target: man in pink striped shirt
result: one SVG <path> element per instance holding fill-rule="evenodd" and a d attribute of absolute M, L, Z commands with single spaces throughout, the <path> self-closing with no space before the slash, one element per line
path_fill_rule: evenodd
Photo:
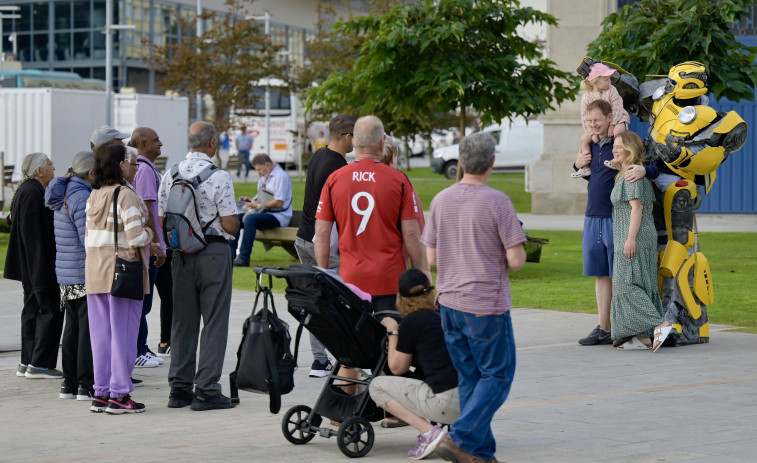
<path fill-rule="evenodd" d="M 450 433 L 441 442 L 435 451 L 447 461 L 495 461 L 496 442 L 491 430 L 491 419 L 508 396 L 515 370 L 515 347 L 509 311 L 512 307 L 508 273 L 520 269 L 525 261 L 525 236 L 510 199 L 504 193 L 486 185 L 493 169 L 495 142 L 487 133 L 477 133 L 462 139 L 459 146 L 464 175 L 460 182 L 440 192 L 432 201 L 422 238 L 430 265 L 437 265 L 437 291 L 446 345 L 458 375 L 461 416 L 452 424 Z"/>

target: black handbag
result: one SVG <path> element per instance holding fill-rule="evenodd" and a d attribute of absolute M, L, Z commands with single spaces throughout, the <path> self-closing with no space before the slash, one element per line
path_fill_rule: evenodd
<path fill-rule="evenodd" d="M 291 337 L 288 330 L 288 324 L 277 317 L 271 290 L 267 287 L 261 286 L 257 294 L 252 314 L 244 322 L 242 339 L 237 354 L 238 359 L 235 371 L 230 374 L 230 389 L 232 403 L 239 403 L 238 389 L 254 392 L 269 394 L 269 411 L 274 414 L 279 413 L 281 406 L 281 395 L 291 392 L 294 387 L 294 372 L 297 366 L 296 361 L 297 349 L 303 325 L 298 326 L 295 344 L 295 355 L 290 352 Z M 256 312 L 261 294 L 263 297 L 263 307 Z M 270 311 L 268 304 L 270 300 Z"/>
<path fill-rule="evenodd" d="M 114 275 L 110 293 L 112 296 L 136 300 L 143 300 L 144 296 L 143 275 L 143 266 L 141 260 L 140 250 L 137 250 L 138 261 L 128 261 L 118 257 L 118 226 L 117 201 L 121 187 L 119 186 L 115 191 L 113 203 L 114 232 L 115 242 L 115 253 L 116 259 Z"/>

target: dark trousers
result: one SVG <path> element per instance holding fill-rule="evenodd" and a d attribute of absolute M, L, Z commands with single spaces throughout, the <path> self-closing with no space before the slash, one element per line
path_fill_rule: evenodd
<path fill-rule="evenodd" d="M 149 276 L 150 292 L 143 297 L 142 310 L 137 341 L 137 356 L 141 356 L 147 352 L 147 348 L 148 326 L 146 316 L 150 313 L 152 305 L 154 292 L 154 284 L 157 276 L 158 270 L 154 263 L 154 257 L 151 257 L 149 267 Z"/>
<path fill-rule="evenodd" d="M 157 277 L 155 281 L 155 288 L 159 295 L 161 301 L 160 312 L 160 319 L 161 323 L 160 330 L 160 344 L 170 343 L 171 337 L 171 328 L 173 312 L 173 297 L 172 293 L 173 283 L 171 267 L 172 256 L 173 252 L 167 249 L 165 262 L 158 270 Z"/>
<path fill-rule="evenodd" d="M 21 316 L 21 338 L 22 342 L 21 363 L 27 365 L 32 365 L 39 368 L 56 368 L 58 351 L 63 325 L 64 315 L 59 306 L 60 298 L 58 290 L 46 291 L 34 291 L 30 285 L 23 284 L 24 298 L 24 304 Z"/>
<path fill-rule="evenodd" d="M 94 382 L 92 351 L 90 342 L 88 308 L 86 296 L 77 299 L 65 301 L 65 326 L 62 339 L 62 366 L 65 382 L 70 387 L 81 386 L 87 389 L 92 389 Z"/>
<path fill-rule="evenodd" d="M 222 391 L 220 380 L 223 366 L 228 335 L 232 279 L 232 261 L 230 248 L 226 243 L 212 242 L 196 254 L 186 254 L 176 253 L 173 257 L 172 268 L 174 285 L 173 290 L 175 309 L 172 326 L 171 343 L 171 360 L 168 377 L 171 389 L 191 392 L 194 383 L 196 393 L 206 396 L 220 395 Z"/>

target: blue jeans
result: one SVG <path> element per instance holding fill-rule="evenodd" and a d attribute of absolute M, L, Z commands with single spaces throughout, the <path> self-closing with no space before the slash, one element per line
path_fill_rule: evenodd
<path fill-rule="evenodd" d="M 239 214 L 239 218 L 241 226 L 244 230 L 244 234 L 242 235 L 241 246 L 239 250 L 238 257 L 245 261 L 249 262 L 257 230 L 267 230 L 281 226 L 277 218 L 270 213 L 258 213 L 256 214 Z M 230 245 L 232 249 L 232 256 L 236 250 L 239 237 L 239 231 L 234 236 L 233 240 L 230 240 Z"/>
<path fill-rule="evenodd" d="M 250 151 L 248 150 L 241 150 L 237 153 L 243 157 L 244 165 L 245 169 L 246 169 L 245 173 L 245 177 L 247 177 L 251 168 L 250 159 Z M 237 173 L 237 177 L 239 177 L 241 173 L 241 169 L 242 167 L 241 165 L 238 169 Z"/>
<path fill-rule="evenodd" d="M 495 458 L 496 442 L 491 429 L 492 418 L 508 396 L 515 372 L 516 362 L 515 347 L 510 312 L 500 315 L 480 316 L 456 310 L 442 305 L 440 310 L 446 345 L 453 363 L 458 373 L 458 386 L 460 402 L 460 416 L 451 426 L 450 437 L 460 449 L 487 461 Z"/>
<path fill-rule="evenodd" d="M 150 313 L 153 301 L 154 285 L 157 276 L 158 270 L 154 263 L 155 258 L 150 256 L 149 274 L 150 293 L 144 296 L 142 306 L 142 310 L 139 328 L 137 340 L 137 356 L 144 355 L 147 351 L 146 347 L 148 334 L 148 327 L 146 317 L 146 315 Z"/>

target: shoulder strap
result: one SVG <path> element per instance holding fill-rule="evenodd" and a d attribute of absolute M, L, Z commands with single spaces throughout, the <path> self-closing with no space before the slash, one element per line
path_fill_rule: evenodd
<path fill-rule="evenodd" d="M 150 164 L 146 161 L 139 159 L 138 158 L 138 163 L 142 163 L 149 166 L 153 173 L 156 180 L 156 187 L 159 191 L 161 179 L 156 169 Z"/>
<path fill-rule="evenodd" d="M 113 210 L 114 232 L 114 243 L 116 258 L 118 255 L 118 223 L 117 206 L 117 202 L 121 186 L 118 186 L 115 190 L 113 202 Z"/>

